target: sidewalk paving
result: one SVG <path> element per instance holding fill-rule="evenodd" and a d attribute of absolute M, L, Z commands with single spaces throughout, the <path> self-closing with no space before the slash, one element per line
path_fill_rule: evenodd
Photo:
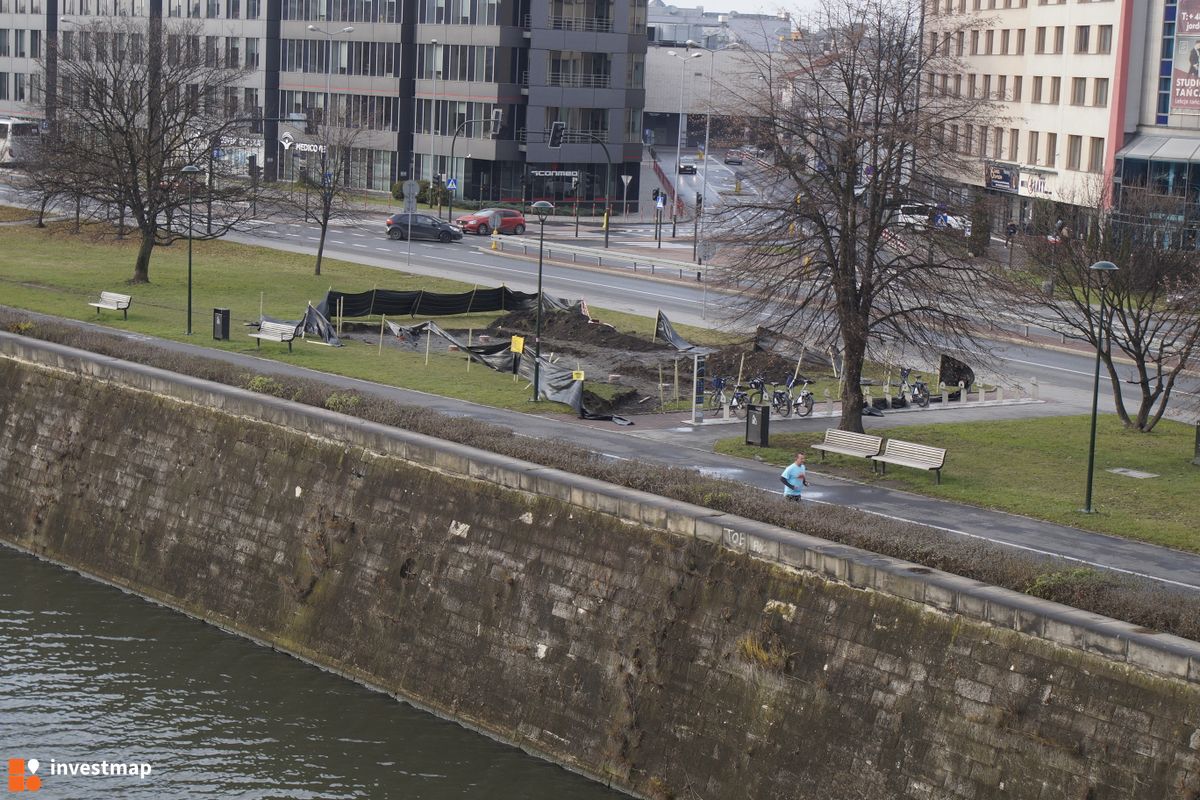
<path fill-rule="evenodd" d="M 231 353 L 180 342 L 153 340 L 158 346 L 182 356 L 214 358 L 267 374 L 336 382 L 343 387 L 457 417 L 468 417 L 512 429 L 517 434 L 585 446 L 612 459 L 635 460 L 693 469 L 704 474 L 725 478 L 773 493 L 779 490 L 778 467 L 713 453 L 714 440 L 741 434 L 739 425 L 692 426 L 684 423 L 686 413 L 633 418 L 636 425 L 627 428 L 550 413 L 523 413 L 314 371 L 246 353 Z M 1200 591 L 1200 556 L 992 510 L 983 509 L 823 474 L 818 460 L 810 464 L 812 486 L 806 501 L 852 507 L 876 515 L 933 527 L 958 536 L 995 542 L 1016 549 L 1056 556 L 1083 564 L 1151 578 L 1179 587 Z M 1043 389 L 1043 402 L 954 409 L 929 409 L 913 413 L 890 413 L 880 418 L 866 418 L 866 426 L 871 430 L 947 419 L 980 421 L 1084 413 L 1083 407 L 1070 396 Z M 771 422 L 776 431 L 821 430 L 832 424 L 827 415 Z M 88 330 L 113 331 L 87 322 L 52 318 Z M 945 468 L 952 473 L 955 459 L 971 456 L 951 453 Z"/>

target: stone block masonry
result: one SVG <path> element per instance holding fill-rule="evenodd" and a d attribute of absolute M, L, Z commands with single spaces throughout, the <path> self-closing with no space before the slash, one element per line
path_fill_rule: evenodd
<path fill-rule="evenodd" d="M 0 540 L 107 580 L 390 693 L 630 792 L 656 798 L 844 800 L 902 798 L 1200 799 L 1200 646 L 788 531 L 327 412 L 0 333 Z"/>

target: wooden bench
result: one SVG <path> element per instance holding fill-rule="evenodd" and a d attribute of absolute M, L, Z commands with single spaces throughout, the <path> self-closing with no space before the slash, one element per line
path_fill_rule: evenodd
<path fill-rule="evenodd" d="M 865 458 L 871 458 L 879 454 L 883 443 L 883 437 L 832 429 L 827 429 L 822 443 L 812 445 L 811 447 L 821 452 L 823 461 L 825 452 L 831 452 L 840 454 Z"/>
<path fill-rule="evenodd" d="M 98 316 L 101 309 L 119 310 L 123 312 L 124 318 L 127 319 L 127 312 L 132 300 L 131 296 L 127 295 L 109 292 L 101 292 L 99 301 L 89 302 L 90 305 L 96 308 Z"/>
<path fill-rule="evenodd" d="M 299 325 L 267 321 L 261 321 L 258 333 L 248 333 L 250 337 L 257 338 L 256 347 L 260 347 L 262 340 L 276 341 L 281 343 L 286 342 L 291 353 L 292 349 L 292 342 L 297 334 Z"/>
<path fill-rule="evenodd" d="M 940 472 L 944 465 L 946 450 L 939 448 L 888 438 L 883 453 L 872 457 L 874 462 L 879 464 L 882 472 L 886 473 L 886 465 L 890 463 L 914 468 L 934 471 L 940 485 Z"/>

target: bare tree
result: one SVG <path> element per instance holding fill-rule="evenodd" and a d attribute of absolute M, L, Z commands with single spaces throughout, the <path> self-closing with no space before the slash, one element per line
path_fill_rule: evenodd
<path fill-rule="evenodd" d="M 724 208 L 716 218 L 726 252 L 734 254 L 724 277 L 739 290 L 740 318 L 758 320 L 818 347 L 842 352 L 844 372 L 841 429 L 862 431 L 860 374 L 869 348 L 883 342 L 924 353 L 967 346 L 976 320 L 986 268 L 967 257 L 963 218 L 932 214 L 928 232 L 901 232 L 896 224 L 898 200 L 934 200 L 940 177 L 969 169 L 970 130 L 984 122 L 996 124 L 988 100 L 929 91 L 933 75 L 960 72 L 959 63 L 922 43 L 923 20 L 918 0 L 825 0 L 798 41 L 780 45 L 776 52 L 744 56 L 758 74 L 760 89 L 743 96 L 745 112 L 773 157 L 760 193 Z"/>
<path fill-rule="evenodd" d="M 131 282 L 149 282 L 152 249 L 187 236 L 187 228 L 177 228 L 170 223 L 180 207 L 187 204 L 189 192 L 213 210 L 211 221 L 193 234 L 197 239 L 221 236 L 248 216 L 246 182 L 235 178 L 232 165 L 211 159 L 214 147 L 239 124 L 229 100 L 249 71 L 238 63 L 224 64 L 220 54 L 202 50 L 203 31 L 197 23 L 119 17 L 99 19 L 64 31 L 49 70 L 43 60 L 42 73 L 57 76 L 58 90 L 56 117 L 46 138 L 49 150 L 41 165 L 46 175 L 69 176 L 72 191 L 93 204 L 127 209 L 141 242 Z M 179 180 L 180 168 L 191 163 L 204 168 L 203 187 Z"/>
<path fill-rule="evenodd" d="M 350 188 L 353 182 L 352 152 L 368 125 L 357 127 L 342 127 L 334 117 L 329 124 L 318 125 L 315 141 L 300 141 L 294 136 L 287 136 L 294 142 L 287 147 L 305 152 L 305 165 L 297 169 L 297 181 L 283 185 L 270 199 L 276 211 L 291 218 L 300 213 L 315 220 L 320 230 L 314 273 L 320 276 L 329 225 L 334 222 L 356 220 L 362 216 L 354 204 L 355 195 Z"/>
<path fill-rule="evenodd" d="M 1178 376 L 1195 361 L 1200 340 L 1200 256 L 1195 252 L 1197 229 L 1194 221 L 1187 220 L 1184 197 L 1157 196 L 1137 187 L 1124 187 L 1119 211 L 1108 211 L 1102 195 L 1085 217 L 1067 220 L 1055 235 L 1032 238 L 1026 248 L 1031 262 L 1028 271 L 1017 271 L 1008 281 L 1007 292 L 1022 307 L 1042 309 L 1071 338 L 1097 348 L 1109 379 L 1118 416 L 1127 428 L 1149 433 L 1165 413 Z M 1101 285 L 1091 265 L 1106 260 L 1119 266 L 1104 285 L 1104 326 L 1100 326 Z M 1138 387 L 1139 399 L 1131 414 L 1121 389 L 1124 382 Z M 1115 361 L 1120 356 L 1132 362 L 1132 367 L 1123 367 Z"/>

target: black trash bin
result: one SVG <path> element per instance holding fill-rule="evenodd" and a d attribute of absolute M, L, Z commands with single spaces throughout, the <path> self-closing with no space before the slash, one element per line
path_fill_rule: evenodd
<path fill-rule="evenodd" d="M 213 308 L 213 336 L 214 340 L 230 340 L 230 310 L 227 308 Z"/>
<path fill-rule="evenodd" d="M 748 405 L 746 424 L 745 443 L 762 447 L 769 447 L 769 425 L 770 405 Z"/>

